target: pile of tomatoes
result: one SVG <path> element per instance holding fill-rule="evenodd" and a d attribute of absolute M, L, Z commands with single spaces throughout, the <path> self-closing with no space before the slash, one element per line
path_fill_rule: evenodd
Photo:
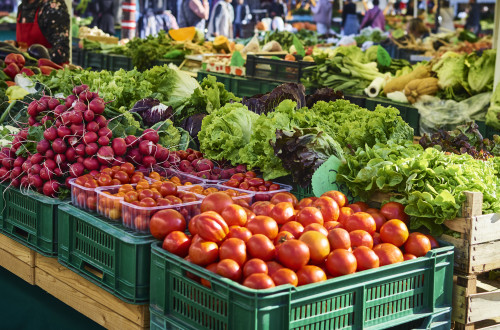
<path fill-rule="evenodd" d="M 232 189 L 230 189 L 222 190 L 215 185 L 194 185 L 191 187 L 187 188 L 188 191 L 201 195 L 207 196 L 213 193 L 218 192 L 224 192 L 230 196 L 233 197 L 248 195 L 250 194 Z"/>
<path fill-rule="evenodd" d="M 363 202 L 348 205 L 345 195 L 337 191 L 329 191 L 320 197 L 304 198 L 299 202 L 295 196 L 287 192 L 276 193 L 269 201 L 257 202 L 250 206 L 234 203 L 230 196 L 221 192 L 208 195 L 201 204 L 201 213 L 187 222 L 183 215 L 173 210 L 167 210 L 161 219 L 151 219 L 150 230 L 156 238 L 163 240 L 163 248 L 170 252 L 220 275 L 254 289 L 264 289 L 286 284 L 297 286 L 320 282 L 332 278 L 424 256 L 429 250 L 439 246 L 435 239 L 420 233 L 409 234 L 407 226 L 408 217 L 404 212 L 403 205 L 393 202 L 385 204 L 380 210 L 371 208 Z M 208 281 L 194 277 L 204 285 L 209 286 Z"/>
<path fill-rule="evenodd" d="M 259 193 L 255 197 L 257 201 L 269 201 L 274 194 L 262 194 L 265 192 L 272 191 L 276 191 L 282 189 L 282 188 L 278 183 L 274 183 L 270 181 L 266 181 L 262 178 L 258 178 L 255 172 L 251 171 L 248 171 L 244 173 L 238 173 L 231 176 L 230 180 L 222 183 L 224 185 L 230 187 L 254 192 Z"/>

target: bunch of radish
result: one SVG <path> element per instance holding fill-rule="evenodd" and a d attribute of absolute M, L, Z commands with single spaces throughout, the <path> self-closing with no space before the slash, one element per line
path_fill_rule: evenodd
<path fill-rule="evenodd" d="M 145 130 L 140 137 L 130 136 L 123 138 L 112 138 L 112 132 L 108 127 L 108 121 L 103 115 L 106 103 L 97 93 L 90 91 L 87 85 L 75 86 L 72 94 L 64 99 L 44 96 L 39 100 L 34 100 L 28 105 L 27 112 L 29 116 L 28 125 L 33 127 L 44 126 L 43 140 L 37 141 L 30 141 L 28 127 L 23 128 L 14 138 L 11 148 L 3 148 L 0 152 L 0 180 L 10 180 L 12 187 L 31 188 L 48 196 L 55 197 L 62 185 L 67 185 L 67 181 L 73 177 L 78 177 L 87 172 L 95 171 L 111 166 L 123 164 L 126 160 L 138 165 L 139 170 L 151 169 L 156 164 L 162 165 L 169 157 L 168 149 L 158 145 L 159 137 L 158 133 L 152 129 Z M 30 153 L 26 157 L 16 156 L 16 151 L 24 144 L 36 142 L 36 153 Z"/>

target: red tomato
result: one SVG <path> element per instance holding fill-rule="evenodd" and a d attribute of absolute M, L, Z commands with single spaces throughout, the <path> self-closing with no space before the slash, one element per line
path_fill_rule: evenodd
<path fill-rule="evenodd" d="M 404 249 L 406 253 L 415 255 L 417 257 L 421 257 L 428 253 L 427 252 L 431 250 L 431 243 L 429 239 L 426 235 L 417 232 L 413 232 L 415 233 L 410 234 L 405 244 L 404 245 Z"/>
<path fill-rule="evenodd" d="M 286 231 L 280 231 L 274 241 L 275 246 L 277 247 L 281 244 L 288 240 L 295 239 L 295 238 L 290 232 Z"/>
<path fill-rule="evenodd" d="M 191 242 L 191 238 L 187 236 L 184 232 L 180 231 L 171 231 L 165 238 L 162 245 L 162 248 L 176 255 L 184 258 L 188 255 L 189 249 Z"/>
<path fill-rule="evenodd" d="M 253 289 L 266 289 L 270 288 L 275 287 L 275 285 L 272 279 L 268 275 L 260 273 L 256 273 L 251 275 L 244 280 L 243 285 Z"/>
<path fill-rule="evenodd" d="M 131 203 L 137 201 L 138 201 L 138 193 L 135 191 L 128 191 L 127 193 L 126 191 L 124 198 L 124 202 Z"/>
<path fill-rule="evenodd" d="M 352 204 L 354 205 L 358 205 L 360 208 L 362 212 L 366 212 L 367 209 L 369 209 L 369 205 L 368 204 L 364 202 L 359 201 Z"/>
<path fill-rule="evenodd" d="M 242 275 L 242 270 L 239 264 L 235 261 L 231 259 L 223 259 L 217 264 L 216 271 L 217 274 L 230 279 L 236 282 L 240 282 Z"/>
<path fill-rule="evenodd" d="M 278 224 L 284 224 L 288 221 L 289 221 L 292 216 L 294 216 L 294 208 L 292 203 L 286 202 L 280 202 L 275 205 L 271 210 L 269 216 L 275 220 Z"/>
<path fill-rule="evenodd" d="M 381 243 L 374 247 L 373 250 L 379 258 L 379 266 L 383 266 L 400 262 L 404 261 L 403 254 L 399 248 L 392 244 L 388 243 Z"/>
<path fill-rule="evenodd" d="M 381 207 L 380 212 L 381 214 L 385 216 L 386 219 L 398 219 L 402 221 L 407 225 L 409 225 L 409 219 L 408 215 L 404 212 L 404 207 L 401 203 L 395 202 L 388 202 Z"/>
<path fill-rule="evenodd" d="M 221 214 L 222 218 L 224 219 L 228 226 L 245 226 L 247 222 L 247 213 L 244 208 L 236 204 L 231 204 L 224 209 Z"/>
<path fill-rule="evenodd" d="M 292 203 L 294 207 L 297 206 L 298 202 L 297 198 L 292 194 L 288 192 L 281 192 L 274 194 L 270 201 L 273 204 L 277 204 L 281 202 L 287 202 Z M 271 190 L 273 189 L 268 189 Z"/>
<path fill-rule="evenodd" d="M 279 246 L 277 250 L 277 258 L 280 263 L 286 267 L 296 271 L 303 267 L 309 262 L 310 258 L 310 253 L 309 248 L 307 244 L 301 241 L 295 239 L 286 241 Z"/>
<path fill-rule="evenodd" d="M 219 249 L 218 245 L 214 242 L 204 240 L 197 235 L 194 235 L 192 243 L 189 249 L 189 256 L 193 263 L 201 266 L 205 266 L 215 262 L 218 258 L 219 254 Z"/>
<path fill-rule="evenodd" d="M 413 254 L 409 254 L 405 253 L 404 255 L 403 253 L 403 257 L 404 261 L 415 259 L 416 259 L 418 258 L 414 255 Z"/>
<path fill-rule="evenodd" d="M 100 174 L 98 179 L 97 180 L 99 186 L 107 186 L 111 185 L 112 179 L 110 175 L 106 174 Z"/>
<path fill-rule="evenodd" d="M 268 216 L 273 208 L 274 208 L 274 204 L 271 203 L 267 201 L 260 201 L 253 204 L 252 203 L 251 209 L 255 214 L 256 215 L 263 215 Z"/>
<path fill-rule="evenodd" d="M 167 209 L 165 210 L 161 210 L 157 212 L 152 216 L 149 224 L 151 233 L 154 237 L 160 240 L 164 240 L 166 236 L 170 233 L 174 231 L 179 231 L 183 232 L 186 228 L 186 222 L 184 218 L 178 211 L 171 209 Z"/>
<path fill-rule="evenodd" d="M 325 222 L 323 226 L 328 232 L 332 230 L 332 229 L 339 228 L 343 228 L 343 226 L 340 222 L 336 221 L 327 221 L 329 222 Z"/>
<path fill-rule="evenodd" d="M 378 210 L 372 209 L 368 209 L 366 213 L 369 213 L 374 218 L 376 225 L 376 232 L 379 232 L 382 226 L 387 220 Z"/>
<path fill-rule="evenodd" d="M 344 225 L 347 231 L 350 232 L 354 230 L 363 230 L 367 231 L 372 236 L 376 229 L 376 225 L 375 221 L 371 215 L 367 213 L 363 212 L 357 212 L 350 216 L 347 220 Z"/>
<path fill-rule="evenodd" d="M 303 267 L 297 272 L 298 282 L 298 286 L 325 281 L 327 280 L 327 277 L 325 272 L 319 267 L 312 265 L 307 265 Z"/>
<path fill-rule="evenodd" d="M 296 216 L 295 221 L 299 222 L 304 227 L 310 224 L 315 223 L 319 223 L 317 224 L 323 225 L 324 221 L 323 215 L 319 209 L 315 207 L 305 207 L 298 212 Z"/>
<path fill-rule="evenodd" d="M 243 265 L 246 262 L 247 258 L 246 246 L 244 241 L 240 239 L 236 238 L 229 238 L 224 241 L 221 245 L 219 249 L 219 256 L 220 260 L 229 259 L 236 261 L 239 265 Z"/>
<path fill-rule="evenodd" d="M 247 243 L 247 253 L 253 258 L 258 258 L 264 260 L 262 261 L 267 261 L 271 260 L 275 257 L 276 253 L 275 247 L 272 242 L 267 236 L 260 234 L 256 234 L 249 239 Z"/>
<path fill-rule="evenodd" d="M 253 211 L 246 207 L 243 207 L 245 212 L 246 212 L 247 216 L 247 221 L 248 221 L 254 218 L 256 215 Z"/>
<path fill-rule="evenodd" d="M 196 221 L 196 230 L 200 237 L 208 241 L 221 242 L 225 238 L 229 231 L 229 229 L 226 223 L 222 217 L 217 213 L 213 211 L 207 211 L 200 214 Z"/>
<path fill-rule="evenodd" d="M 329 191 L 322 194 L 321 197 L 326 196 L 331 198 L 338 204 L 339 208 L 345 207 L 343 206 L 347 204 L 347 198 L 342 192 L 336 191 Z"/>
<path fill-rule="evenodd" d="M 327 237 L 329 241 L 331 250 L 340 249 L 344 249 L 348 250 L 351 246 L 350 236 L 348 232 L 344 229 L 340 228 L 334 228 L 329 232 Z"/>
<path fill-rule="evenodd" d="M 352 249 L 356 249 L 356 248 L 361 246 L 365 246 L 371 249 L 373 248 L 373 239 L 371 235 L 367 232 L 363 230 L 354 230 L 349 233 L 350 237 L 351 245 Z"/>
<path fill-rule="evenodd" d="M 320 264 L 323 262 L 330 252 L 330 245 L 327 237 L 321 233 L 316 231 L 309 231 L 303 233 L 299 239 L 301 241 L 305 243 L 309 247 L 310 253 L 310 257 L 311 263 L 316 264 Z"/>
<path fill-rule="evenodd" d="M 274 273 L 271 277 L 273 280 L 276 286 L 289 284 L 295 286 L 299 285 L 298 284 L 298 278 L 296 273 L 290 269 L 286 268 L 282 268 Z"/>
<path fill-rule="evenodd" d="M 214 211 L 220 214 L 226 207 L 234 203 L 231 197 L 227 194 L 223 192 L 216 192 L 209 195 L 204 198 L 201 204 L 201 209 L 200 207 L 201 212 Z"/>
<path fill-rule="evenodd" d="M 282 265 L 275 261 L 268 261 L 266 262 L 268 269 L 268 275 L 272 277 L 275 273 L 277 271 L 280 269 L 284 268 Z"/>
<path fill-rule="evenodd" d="M 231 226 L 230 228 L 229 226 L 229 231 L 226 237 L 226 239 L 233 238 L 237 238 L 242 240 L 246 243 L 250 238 L 252 234 L 249 229 L 245 227 L 235 226 Z"/>
<path fill-rule="evenodd" d="M 431 245 L 431 249 L 434 249 L 439 247 L 440 246 L 438 242 L 434 237 L 430 235 L 426 235 L 427 237 L 430 241 Z"/>
<path fill-rule="evenodd" d="M 254 178 L 258 175 L 253 171 L 248 171 L 245 173 L 245 177 L 252 178 Z"/>
<path fill-rule="evenodd" d="M 311 231 L 317 231 L 321 233 L 326 236 L 328 235 L 328 231 L 325 227 L 318 223 L 313 223 L 308 225 L 304 228 L 304 232 Z"/>
<path fill-rule="evenodd" d="M 353 253 L 347 250 L 343 249 L 336 249 L 327 256 L 326 263 L 326 267 L 328 271 L 331 275 L 335 277 L 355 273 L 357 266 L 357 262 L 355 257 Z"/>
<path fill-rule="evenodd" d="M 373 246 L 375 247 L 377 245 L 382 243 L 382 241 L 380 237 L 380 234 L 376 232 L 377 233 L 374 233 L 372 237 L 373 237 Z"/>
<path fill-rule="evenodd" d="M 384 223 L 380 229 L 380 237 L 383 243 L 390 243 L 400 248 L 407 240 L 409 236 L 409 232 L 407 227 L 405 223 L 400 220 L 394 219 L 388 221 Z"/>
<path fill-rule="evenodd" d="M 120 170 L 126 173 L 130 176 L 134 174 L 135 170 L 135 168 L 133 164 L 129 162 L 127 162 L 120 165 Z"/>
<path fill-rule="evenodd" d="M 355 213 L 354 212 L 353 209 L 349 207 L 341 207 L 339 211 L 339 217 L 338 222 L 339 222 L 343 225 L 345 225 L 345 223 L 350 216 Z"/>
<path fill-rule="evenodd" d="M 363 212 L 362 207 L 360 205 L 356 204 L 350 204 L 346 206 L 348 207 L 349 209 L 350 207 L 353 212 L 354 213 Z"/>
<path fill-rule="evenodd" d="M 193 217 L 189 220 L 188 227 L 188 229 L 191 234 L 192 235 L 196 235 L 198 232 L 196 228 L 196 222 L 199 217 L 199 215 L 197 215 Z"/>
<path fill-rule="evenodd" d="M 379 267 L 379 259 L 376 253 L 371 249 L 365 246 L 360 246 L 354 250 L 353 253 L 356 259 L 357 263 L 357 271 L 360 271 Z"/>
<path fill-rule="evenodd" d="M 114 174 L 113 179 L 115 179 L 119 180 L 122 184 L 126 184 L 130 182 L 130 180 L 129 176 L 126 172 L 119 170 Z"/>
<path fill-rule="evenodd" d="M 172 182 L 163 182 L 160 186 L 158 190 L 161 194 L 164 197 L 170 195 L 177 195 L 177 186 Z"/>
<path fill-rule="evenodd" d="M 280 231 L 285 231 L 289 232 L 297 239 L 299 238 L 304 231 L 304 227 L 298 222 L 294 221 L 290 221 L 281 226 Z"/>
<path fill-rule="evenodd" d="M 146 198 L 153 198 L 153 191 L 149 189 L 144 189 L 139 192 L 138 199 L 141 201 Z"/>
<path fill-rule="evenodd" d="M 268 268 L 267 264 L 263 260 L 255 258 L 249 260 L 244 264 L 243 269 L 243 277 L 245 278 L 253 274 L 258 273 L 268 274 Z"/>
<path fill-rule="evenodd" d="M 206 267 L 206 269 L 214 273 L 216 273 L 217 268 L 218 264 L 219 263 L 212 263 Z M 209 288 L 211 288 L 211 284 L 209 280 L 202 278 L 201 279 L 201 284 Z"/>
<path fill-rule="evenodd" d="M 278 234 L 278 226 L 275 220 L 267 216 L 257 216 L 247 223 L 246 227 L 251 231 L 253 235 L 258 234 L 262 234 L 268 237 L 269 239 L 274 240 Z"/>
<path fill-rule="evenodd" d="M 306 207 L 311 207 L 314 201 L 312 198 L 303 198 L 298 204 L 296 208 L 299 210 L 301 210 Z"/>
<path fill-rule="evenodd" d="M 325 196 L 318 198 L 313 204 L 313 206 L 317 208 L 321 211 L 324 221 L 337 221 L 339 218 L 339 214 L 340 212 L 338 204 L 333 199 Z"/>

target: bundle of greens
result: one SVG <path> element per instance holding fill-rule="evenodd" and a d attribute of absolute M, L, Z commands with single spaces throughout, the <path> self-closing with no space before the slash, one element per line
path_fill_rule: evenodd
<path fill-rule="evenodd" d="M 471 122 L 466 125 L 458 125 L 454 131 L 439 130 L 430 136 L 426 134 L 423 135 L 419 142 L 422 147 L 426 148 L 433 147 L 444 152 L 459 154 L 468 154 L 477 159 L 486 159 L 495 156 L 495 157 L 500 156 L 500 138 L 498 135 L 494 135 L 492 140 L 483 138 L 479 131 L 478 124 Z"/>
<path fill-rule="evenodd" d="M 485 161 L 473 159 L 470 155 L 447 154 L 433 148 L 429 148 L 424 151 L 421 146 L 409 142 L 405 144 L 398 144 L 391 141 L 386 144 L 377 144 L 372 147 L 366 146 L 357 150 L 355 154 L 346 156 L 346 163 L 340 167 L 337 180 L 345 184 L 354 195 L 369 199 L 372 193 L 376 191 L 395 193 L 391 199 L 406 205 L 405 212 L 412 217 L 411 228 L 416 229 L 422 226 L 427 227 L 435 236 L 443 233 L 442 222 L 458 217 L 462 204 L 465 199 L 464 191 L 478 191 L 483 193 L 483 213 L 500 212 L 500 200 L 496 197 L 500 192 L 500 179 L 497 175 L 500 165 L 500 161 L 495 157 Z"/>

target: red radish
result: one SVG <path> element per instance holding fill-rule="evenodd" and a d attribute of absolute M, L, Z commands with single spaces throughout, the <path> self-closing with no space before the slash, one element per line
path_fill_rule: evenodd
<path fill-rule="evenodd" d="M 76 146 L 74 145 L 78 144 L 80 139 L 75 136 L 71 136 L 67 139 L 68 141 L 68 143 L 72 146 Z"/>
<path fill-rule="evenodd" d="M 108 137 L 104 136 L 100 136 L 98 140 L 98 144 L 102 146 L 106 146 L 108 145 L 110 141 Z"/>
<path fill-rule="evenodd" d="M 140 141 L 141 140 L 132 135 L 130 135 L 125 138 L 125 143 L 126 141 L 127 146 L 132 147 L 137 147 Z"/>
<path fill-rule="evenodd" d="M 83 135 L 83 140 L 85 144 L 88 144 L 97 142 L 98 138 L 98 136 L 95 132 L 91 131 L 88 132 Z"/>
<path fill-rule="evenodd" d="M 146 129 L 143 134 L 142 136 L 144 140 L 148 140 L 156 144 L 159 142 L 159 136 L 157 132 L 153 129 Z"/>
<path fill-rule="evenodd" d="M 28 124 L 29 126 L 33 126 L 36 122 L 36 119 L 33 117 L 29 117 L 28 120 Z"/>
<path fill-rule="evenodd" d="M 23 163 L 21 167 L 22 167 L 23 172 L 27 172 L 35 165 L 40 165 L 38 164 L 32 164 L 31 161 L 27 160 L 27 161 Z"/>
<path fill-rule="evenodd" d="M 114 155 L 113 148 L 109 146 L 102 146 L 97 153 L 98 161 L 102 164 L 111 164 L 114 159 Z"/>
<path fill-rule="evenodd" d="M 65 162 L 66 160 L 66 156 L 63 154 L 57 154 L 54 159 L 57 165 L 58 163 L 58 165 Z"/>
<path fill-rule="evenodd" d="M 38 111 L 37 109 L 38 105 L 36 100 L 34 101 L 32 101 L 28 106 L 27 111 L 28 115 L 32 116 L 34 117 L 38 115 Z"/>
<path fill-rule="evenodd" d="M 157 149 L 157 150 L 154 156 L 155 156 L 157 162 L 160 163 L 165 162 L 163 161 L 167 160 L 169 154 L 169 150 L 166 148 L 162 146 L 158 146 Z"/>
<path fill-rule="evenodd" d="M 21 175 L 23 171 L 22 171 L 21 167 L 13 167 L 13 168 L 10 173 L 10 178 L 11 180 L 16 178 L 20 176 Z"/>
<path fill-rule="evenodd" d="M 99 128 L 99 124 L 95 121 L 92 121 L 88 123 L 86 127 L 87 131 L 96 132 L 98 132 L 100 127 Z"/>
<path fill-rule="evenodd" d="M 100 136 L 105 136 L 111 139 L 112 137 L 112 132 L 109 128 L 105 127 L 99 129 L 98 134 Z"/>
<path fill-rule="evenodd" d="M 142 155 L 139 150 L 140 149 L 131 149 L 132 150 L 128 151 L 127 158 L 128 161 L 129 159 L 131 162 L 135 162 L 137 164 L 141 164 L 142 162 Z"/>
<path fill-rule="evenodd" d="M 72 133 L 70 128 L 60 125 L 57 129 L 57 133 L 58 137 L 63 138 L 64 138 Z"/>
<path fill-rule="evenodd" d="M 174 165 L 179 163 L 180 161 L 180 157 L 173 152 L 170 152 L 168 157 L 167 159 L 170 164 L 174 164 Z"/>
<path fill-rule="evenodd" d="M 55 156 L 55 152 L 51 149 L 50 149 L 46 151 L 45 154 L 46 159 L 53 159 Z"/>
<path fill-rule="evenodd" d="M 105 108 L 105 103 L 103 99 L 98 97 L 96 98 L 94 98 L 89 104 L 89 109 L 93 111 L 96 114 L 101 114 L 104 112 Z"/>
<path fill-rule="evenodd" d="M 13 158 L 7 157 L 6 157 L 2 159 L 2 166 L 10 170 L 12 168 L 13 164 Z"/>
<path fill-rule="evenodd" d="M 52 99 L 49 99 L 47 103 L 48 107 L 50 110 L 54 110 L 57 106 L 61 104 L 59 100 L 55 98 L 50 98 Z"/>
<path fill-rule="evenodd" d="M 32 155 L 30 160 L 32 164 L 40 164 L 43 160 L 43 155 L 39 153 L 36 153 Z"/>
<path fill-rule="evenodd" d="M 65 104 L 63 104 L 67 107 L 65 108 L 71 108 L 73 104 L 77 99 L 78 98 L 74 95 L 68 95 L 65 100 Z"/>
<path fill-rule="evenodd" d="M 19 133 L 19 136 L 23 138 L 23 139 L 27 139 L 28 135 L 28 129 L 24 128 L 26 129 L 22 129 Z"/>
<path fill-rule="evenodd" d="M 27 176 L 23 176 L 20 181 L 20 186 L 24 188 L 29 186 L 29 177 Z M 0 167 L 0 171 L 1 173 L 1 169 Z M 1 178 L 1 174 L 0 172 L 0 176 Z"/>
<path fill-rule="evenodd" d="M 91 122 L 94 118 L 94 112 L 90 110 L 86 110 L 83 115 L 85 121 L 87 122 Z"/>
<path fill-rule="evenodd" d="M 19 178 L 13 178 L 15 179 L 11 179 L 10 185 L 13 187 L 18 188 L 20 186 L 20 182 L 21 182 Z"/>
<path fill-rule="evenodd" d="M 89 88 L 84 88 L 84 85 L 78 85 L 80 86 L 75 86 L 72 91 L 72 92 L 74 95 L 78 95 L 85 90 Z"/>
<path fill-rule="evenodd" d="M 143 156 L 142 164 L 147 167 L 149 168 L 155 165 L 156 163 L 156 161 L 154 157 L 152 156 L 145 156 L 144 158 Z"/>
<path fill-rule="evenodd" d="M 67 111 L 63 113 L 60 118 L 62 122 L 65 125 L 67 125 L 71 124 L 71 119 L 72 111 Z"/>
<path fill-rule="evenodd" d="M 86 155 L 91 156 L 95 155 L 98 151 L 99 149 L 99 145 L 98 147 L 97 143 L 94 142 L 89 144 L 85 147 L 85 151 Z"/>
<path fill-rule="evenodd" d="M 71 132 L 75 135 L 82 136 L 84 132 L 84 126 L 81 122 L 80 124 L 72 124 L 70 127 Z"/>
<path fill-rule="evenodd" d="M 35 164 L 33 165 L 32 165 L 28 172 L 32 174 L 39 174 L 40 170 L 41 172 L 42 166 L 39 164 Z"/>
<path fill-rule="evenodd" d="M 83 144 L 78 144 L 75 148 L 75 150 L 77 154 L 77 155 L 81 156 L 85 156 L 85 145 Z"/>
<path fill-rule="evenodd" d="M 237 173 L 243 173 L 247 172 L 247 168 L 246 165 L 242 164 L 241 164 L 237 166 L 236 167 L 235 169 Z"/>
<path fill-rule="evenodd" d="M 67 176 L 69 177 L 66 177 L 65 182 L 65 187 L 70 188 L 71 188 L 71 186 L 69 182 L 72 178 L 73 179 L 71 176 Z"/>
<path fill-rule="evenodd" d="M 88 110 L 88 106 L 84 103 L 80 101 L 78 101 L 73 104 L 73 110 L 80 112 L 84 112 Z"/>
<path fill-rule="evenodd" d="M 31 175 L 29 179 L 29 181 L 30 185 L 35 187 L 36 188 L 41 188 L 43 184 L 43 182 L 40 176 L 38 175 Z"/>
<path fill-rule="evenodd" d="M 69 171 L 71 176 L 74 177 L 78 177 L 84 174 L 85 168 L 83 164 L 79 163 L 75 163 L 71 165 Z"/>
<path fill-rule="evenodd" d="M 82 112 L 76 111 L 75 110 L 70 112 L 70 120 L 72 124 L 81 124 L 83 121 L 83 117 Z"/>
<path fill-rule="evenodd" d="M 52 148 L 56 154 L 62 154 L 66 152 L 67 146 L 65 142 L 60 138 L 58 138 L 54 140 L 52 144 Z"/>
<path fill-rule="evenodd" d="M 58 118 L 55 122 L 55 127 L 59 128 L 62 124 L 62 121 L 59 119 Z"/>
<path fill-rule="evenodd" d="M 124 158 L 120 156 L 116 156 L 114 162 L 113 160 L 112 166 L 121 165 L 121 164 L 125 163 L 125 162 Z"/>
<path fill-rule="evenodd" d="M 101 115 L 97 115 L 94 120 L 99 126 L 100 128 L 107 127 L 108 122 L 105 117 Z"/>
<path fill-rule="evenodd" d="M 98 170 L 100 166 L 98 165 L 100 165 L 97 159 L 95 158 L 86 158 L 83 162 L 84 168 L 90 171 L 97 170 Z"/>
<path fill-rule="evenodd" d="M 53 119 L 54 118 L 48 115 L 47 115 L 43 117 L 40 122 L 41 122 L 42 125 L 46 125 L 44 124 L 48 121 L 52 121 Z"/>
<path fill-rule="evenodd" d="M 118 156 L 122 156 L 126 154 L 127 150 L 127 145 L 124 138 L 114 138 L 112 142 L 112 150 L 113 150 L 115 155 Z"/>
<path fill-rule="evenodd" d="M 42 165 L 43 167 L 47 168 L 52 171 L 56 168 L 57 165 L 55 161 L 51 159 L 47 159 Z"/>
<path fill-rule="evenodd" d="M 47 196 L 54 197 L 55 197 L 59 190 L 59 184 L 57 181 L 52 180 L 45 182 L 45 184 L 43 186 L 43 194 Z"/>
<path fill-rule="evenodd" d="M 201 172 L 202 171 L 209 171 L 213 169 L 214 165 L 210 160 L 206 159 L 203 159 L 197 163 L 195 167 L 197 171 Z"/>
<path fill-rule="evenodd" d="M 93 100 L 93 93 L 87 90 L 79 94 L 78 97 L 79 101 L 87 103 Z M 94 109 L 93 111 L 95 112 Z"/>
<path fill-rule="evenodd" d="M 63 176 L 63 172 L 59 167 L 54 169 L 54 174 L 56 177 L 60 177 Z"/>
<path fill-rule="evenodd" d="M 84 160 L 84 158 L 82 157 L 77 157 L 77 162 L 78 162 L 83 164 Z"/>
<path fill-rule="evenodd" d="M 50 144 L 48 140 L 44 139 L 40 141 L 39 141 L 37 145 L 37 152 L 43 154 L 47 152 L 48 149 L 49 151 L 50 145 Z"/>
<path fill-rule="evenodd" d="M 54 114 L 57 116 L 59 116 L 63 114 L 67 109 L 67 107 L 66 106 L 61 104 L 62 105 L 58 105 L 54 110 Z"/>
<path fill-rule="evenodd" d="M 144 140 L 139 143 L 139 150 L 142 155 L 151 155 L 155 153 L 156 151 L 156 146 L 153 142 L 146 140 Z"/>
<path fill-rule="evenodd" d="M 13 148 L 18 149 L 22 144 L 19 137 L 17 136 L 13 138 L 12 145 Z"/>
<path fill-rule="evenodd" d="M 75 149 L 70 147 L 70 148 L 67 149 L 65 155 L 68 162 L 74 162 L 76 159 L 77 155 Z"/>
<path fill-rule="evenodd" d="M 37 103 L 37 111 L 40 112 L 47 111 L 47 101 L 45 100 L 40 99 Z"/>
<path fill-rule="evenodd" d="M 41 123 L 36 122 L 36 123 L 31 126 L 36 127 L 42 126 Z"/>
<path fill-rule="evenodd" d="M 14 161 L 13 166 L 16 167 L 21 167 L 26 160 L 27 159 L 21 156 L 18 156 Z"/>

